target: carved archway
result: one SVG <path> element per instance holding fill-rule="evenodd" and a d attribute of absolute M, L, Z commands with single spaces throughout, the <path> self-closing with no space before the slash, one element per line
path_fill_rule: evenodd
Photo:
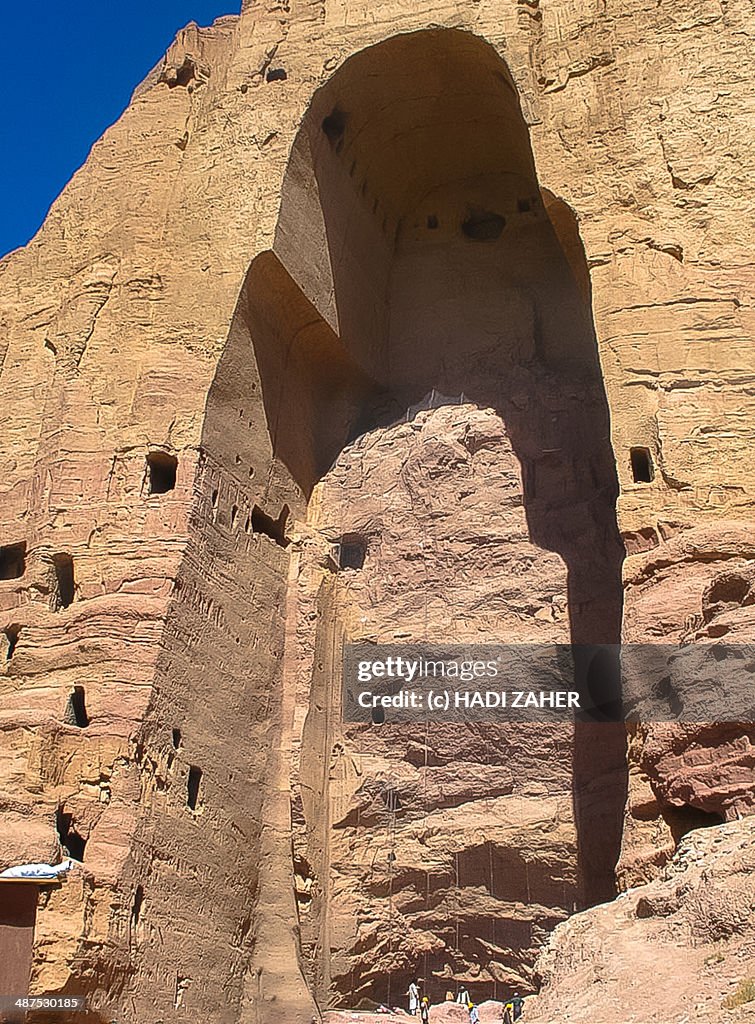
<path fill-rule="evenodd" d="M 615 518 L 617 484 L 608 413 L 591 310 L 589 276 L 575 218 L 566 204 L 541 188 L 515 86 L 497 51 L 476 36 L 456 30 L 431 30 L 394 37 L 351 58 L 314 96 L 291 152 L 273 250 L 259 255 L 250 267 L 208 402 L 203 441 L 207 462 L 239 477 L 229 459 L 258 468 L 251 484 L 259 522 L 279 523 L 289 509 L 300 541 L 283 554 L 280 536 L 262 528 L 256 557 L 269 566 L 284 653 L 270 665 L 270 687 L 282 710 L 266 782 L 276 793 L 268 848 L 263 837 L 262 897 L 281 917 L 291 913 L 291 864 L 286 862 L 287 807 L 278 799 L 288 784 L 294 809 L 294 852 L 307 914 L 301 918 L 308 974 L 321 998 L 394 1000 L 417 968 L 440 979 L 458 978 L 487 951 L 479 986 L 492 994 L 509 979 L 527 983 L 534 950 L 550 926 L 576 907 L 610 897 L 619 848 L 625 779 L 623 727 L 585 723 L 542 740 L 544 758 L 564 757 L 553 792 L 573 798 L 565 878 L 551 885 L 548 865 L 538 891 L 547 908 L 526 926 L 515 914 L 501 925 L 501 904 L 517 904 L 530 889 L 527 863 L 498 837 L 463 845 L 434 873 L 437 890 L 471 895 L 487 862 L 489 902 L 460 929 L 409 863 L 395 868 L 407 906 L 413 893 L 424 906 L 402 920 L 400 943 L 384 939 L 397 891 L 379 879 L 369 897 L 379 924 L 370 938 L 359 932 L 357 899 L 344 913 L 356 923 L 350 933 L 330 901 L 331 887 L 374 841 L 365 809 L 386 784 L 383 768 L 349 775 L 347 760 L 393 757 L 428 777 L 428 761 L 418 767 L 408 732 L 343 729 L 336 719 L 339 644 L 354 637 L 355 608 L 380 631 L 386 624 L 360 591 L 326 565 L 327 544 L 354 526 L 327 484 L 339 474 L 339 457 L 359 438 L 392 429 L 426 401 L 493 416 L 500 445 L 500 474 L 512 482 L 523 515 L 512 538 L 503 523 L 495 543 L 516 539 L 532 562 L 563 567 L 562 605 L 544 631 L 533 617 L 531 636 L 580 644 L 616 644 L 621 627 L 621 548 Z M 503 771 L 515 748 L 505 728 L 489 726 L 478 733 L 485 773 Z M 524 612 L 517 630 L 509 623 L 481 638 L 515 641 L 531 628 Z M 358 570 L 378 574 L 385 569 L 388 547 Z M 455 748 L 449 728 L 439 728 L 434 743 Z M 387 814 L 412 811 L 388 794 Z M 245 511 L 233 503 L 228 525 L 244 520 Z M 301 641 L 305 618 L 313 624 L 310 640 Z M 408 637 L 421 639 L 409 615 Z M 308 649 L 304 669 L 296 644 Z M 507 896 L 506 875 L 517 878 Z"/>

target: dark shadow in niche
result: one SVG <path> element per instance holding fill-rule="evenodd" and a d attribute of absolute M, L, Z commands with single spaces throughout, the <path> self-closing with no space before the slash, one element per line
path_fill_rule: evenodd
<path fill-rule="evenodd" d="M 472 210 L 462 223 L 462 232 L 468 239 L 476 241 L 493 241 L 499 238 L 506 224 L 505 218 L 501 215 L 491 211 L 479 210 Z"/>
<path fill-rule="evenodd" d="M 262 510 L 259 506 L 255 505 L 252 510 L 251 517 L 251 524 L 253 533 L 263 534 L 271 539 L 277 544 L 284 548 L 288 546 L 289 541 L 285 534 L 287 522 L 291 511 L 287 505 L 283 506 L 277 518 L 273 518 Z"/>
<path fill-rule="evenodd" d="M 363 569 L 368 547 L 366 538 L 360 534 L 350 533 L 342 536 L 337 544 L 338 556 L 338 564 L 340 569 Z"/>
<path fill-rule="evenodd" d="M 228 376 L 230 367 L 225 364 L 239 359 L 244 339 L 253 350 L 262 383 L 261 393 L 268 433 L 276 458 L 290 472 L 291 500 L 296 505 L 307 501 L 316 482 L 331 465 L 334 456 L 346 443 L 354 421 L 364 407 L 370 405 L 383 390 L 357 364 L 324 319 L 305 297 L 275 255 L 267 251 L 252 262 L 236 311 L 236 329 L 218 367 L 215 380 L 221 381 Z"/>
<path fill-rule="evenodd" d="M 75 592 L 74 561 L 72 555 L 65 553 L 60 553 L 53 556 L 53 565 L 55 581 L 51 596 L 51 606 L 54 611 L 58 611 L 69 606 L 73 600 Z"/>
<path fill-rule="evenodd" d="M 200 788 L 203 772 L 198 766 L 190 766 L 187 782 L 187 805 L 194 812 L 197 808 Z"/>
<path fill-rule="evenodd" d="M 654 477 L 654 473 L 651 453 L 649 449 L 645 447 L 632 447 L 630 450 L 630 461 L 632 472 L 633 481 L 636 483 L 649 483 L 653 481 Z"/>
<path fill-rule="evenodd" d="M 86 728 L 89 724 L 90 720 L 86 709 L 85 692 L 84 686 L 75 686 L 68 700 L 64 720 L 66 724 L 74 725 L 79 728 Z"/>
<path fill-rule="evenodd" d="M 696 829 L 716 826 L 724 823 L 725 819 L 720 813 L 707 811 L 685 804 L 678 806 L 663 804 L 661 808 L 661 814 L 670 829 L 674 842 L 678 845 L 681 840 L 687 833 Z"/>
<path fill-rule="evenodd" d="M 176 484 L 178 462 L 177 457 L 165 452 L 156 451 L 148 454 L 147 459 L 148 485 L 149 494 L 162 494 L 174 489 Z"/>
<path fill-rule="evenodd" d="M 346 115 L 340 110 L 335 107 L 330 114 L 323 118 L 321 126 L 323 132 L 331 145 L 335 147 L 342 138 L 344 134 L 346 126 Z"/>
<path fill-rule="evenodd" d="M 187 87 L 195 78 L 196 67 L 193 59 L 187 55 L 184 59 L 180 67 L 176 68 L 172 77 L 168 77 L 168 73 L 164 70 L 160 80 L 166 82 L 169 88 L 182 87 Z"/>
<path fill-rule="evenodd" d="M 6 655 L 6 660 L 11 660 L 16 649 L 22 628 L 20 624 L 11 624 L 6 627 L 3 632 L 7 642 Z"/>
<path fill-rule="evenodd" d="M 73 814 L 65 813 L 60 806 L 56 814 L 56 828 L 61 846 L 72 859 L 83 862 L 87 840 L 78 833 L 73 825 Z"/>
<path fill-rule="evenodd" d="M 140 918 L 144 900 L 144 890 L 142 885 L 138 884 L 135 891 L 130 918 L 132 927 L 136 927 L 138 925 Z"/>
<path fill-rule="evenodd" d="M 0 580 L 8 580 L 22 577 L 25 571 L 26 542 L 20 542 L 12 544 L 0 546 Z"/>
<path fill-rule="evenodd" d="M 291 151 L 273 250 L 257 256 L 248 271 L 208 402 L 204 433 L 209 448 L 222 452 L 235 398 L 258 374 L 263 408 L 250 408 L 250 427 L 272 463 L 264 493 L 254 496 L 268 509 L 285 504 L 302 516 L 313 488 L 352 437 L 398 420 L 432 391 L 499 412 L 522 468 L 524 509 L 531 543 L 560 555 L 566 565 L 569 636 L 575 648 L 619 644 L 622 610 L 621 566 L 624 554 L 616 523 L 617 482 L 608 411 L 593 322 L 589 272 L 574 211 L 538 184 L 528 133 L 510 73 L 492 46 L 468 32 L 436 29 L 394 37 L 349 59 L 315 96 Z M 573 799 L 578 841 L 579 902 L 584 905 L 613 897 L 627 781 L 624 725 L 608 720 L 615 705 L 615 665 L 579 663 L 577 683 L 599 694 L 598 721 L 577 721 L 573 747 Z M 440 958 L 429 957 L 427 971 L 444 969 Z M 373 724 L 384 722 L 384 709 L 374 709 Z M 491 746 L 505 735 L 488 730 Z M 409 737 L 390 725 L 397 742 Z M 370 190 L 361 195 L 368 168 Z"/>
<path fill-rule="evenodd" d="M 588 711 L 586 718 L 598 721 L 618 721 L 622 714 L 621 694 L 622 690 L 620 657 L 618 647 L 601 647 L 588 645 L 573 648 L 575 663 L 575 677 L 581 696 L 581 706 Z"/>

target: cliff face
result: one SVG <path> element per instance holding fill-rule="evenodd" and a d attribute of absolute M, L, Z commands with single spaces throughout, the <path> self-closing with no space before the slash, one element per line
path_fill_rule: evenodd
<path fill-rule="evenodd" d="M 569 636 L 567 565 L 557 553 L 537 548 L 530 539 L 522 497 L 521 469 L 503 421 L 495 412 L 460 403 L 414 413 L 408 421 L 374 430 L 346 447 L 317 488 L 301 563 L 297 645 L 300 770 L 294 790 L 302 798 L 295 849 L 312 874 L 312 887 L 302 913 L 304 941 L 314 971 L 322 970 L 322 948 L 331 948 L 323 978 L 348 1006 L 367 995 L 395 1003 L 417 971 L 440 991 L 465 979 L 493 997 L 501 986 L 530 984 L 534 951 L 553 927 L 577 906 L 611 892 L 623 801 L 623 744 L 613 749 L 613 774 L 590 756 L 590 731 L 565 725 L 424 724 L 418 727 L 386 723 L 348 727 L 340 723 L 340 641 L 431 643 L 562 642 Z M 601 808 L 572 806 L 576 775 L 589 762 L 606 795 Z M 334 572 L 326 541 L 340 538 L 363 545 L 364 565 Z M 588 840 L 597 830 L 603 836 L 603 849 Z"/>
<path fill-rule="evenodd" d="M 484 989 L 530 979 L 535 949 L 555 922 L 580 905 L 610 896 L 629 772 L 620 881 L 651 878 L 699 812 L 720 821 L 752 808 L 752 733 L 747 728 L 637 729 L 624 756 L 624 734 L 440 730 L 419 737 L 393 727 L 344 728 L 338 721 L 336 665 L 342 640 L 451 638 L 610 642 L 625 640 L 749 638 L 753 429 L 752 268 L 740 227 L 752 220 L 747 4 L 701 0 L 671 7 L 641 2 L 252 4 L 209 29 L 187 27 L 56 203 L 36 239 L 0 263 L 1 624 L 7 643 L 0 693 L 1 864 L 53 859 L 62 847 L 83 859 L 85 870 L 39 899 L 31 975 L 37 991 L 87 992 L 95 1019 L 307 1020 L 317 999 L 385 995 L 386 975 L 401 987 L 412 969 L 435 971 L 440 983 L 478 971 Z M 336 571 L 329 554 L 343 538 L 364 552 L 364 565 Z"/>
<path fill-rule="evenodd" d="M 618 874 L 623 887 L 653 878 L 686 830 L 730 820 L 752 813 L 754 799 L 755 733 L 750 712 L 746 722 L 706 723 L 681 713 L 681 722 L 645 722 L 631 727 L 629 743 L 630 786 Z M 685 645 L 744 644 L 748 652 L 755 636 L 755 609 L 750 592 L 753 585 L 753 522 L 732 520 L 720 524 L 692 526 L 661 540 L 627 559 L 624 637 L 629 643 L 652 641 Z M 670 700 L 683 710 L 699 698 L 699 676 L 666 666 L 641 681 L 646 693 L 667 682 Z M 752 691 L 748 679 L 742 689 L 749 695 Z"/>

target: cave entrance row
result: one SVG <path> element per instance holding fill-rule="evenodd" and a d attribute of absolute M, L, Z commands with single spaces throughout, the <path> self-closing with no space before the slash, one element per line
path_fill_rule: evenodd
<path fill-rule="evenodd" d="M 293 146 L 284 182 L 274 247 L 252 262 L 240 300 L 235 331 L 248 340 L 256 367 L 279 497 L 302 519 L 314 487 L 351 439 L 401 420 L 430 394 L 495 410 L 503 421 L 522 470 L 522 501 L 531 543 L 561 556 L 567 570 L 568 637 L 575 644 L 617 644 L 620 638 L 622 549 L 616 523 L 617 476 L 591 306 L 590 281 L 576 220 L 568 206 L 540 185 L 516 86 L 496 50 L 478 37 L 457 30 L 431 30 L 397 36 L 355 55 L 315 94 Z M 573 794 L 584 904 L 611 897 L 621 834 L 625 734 L 622 726 L 578 725 L 573 742 Z"/>

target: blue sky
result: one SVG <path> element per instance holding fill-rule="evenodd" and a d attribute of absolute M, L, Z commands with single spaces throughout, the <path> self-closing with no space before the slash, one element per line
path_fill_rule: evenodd
<path fill-rule="evenodd" d="M 164 54 L 178 30 L 192 20 L 206 26 L 221 14 L 238 13 L 241 0 L 31 0 L 27 3 L 2 4 L 3 54 L 3 79 L 0 96 L 0 256 L 26 243 L 37 231 L 54 199 L 85 159 L 93 143 L 124 110 L 135 87 Z"/>

